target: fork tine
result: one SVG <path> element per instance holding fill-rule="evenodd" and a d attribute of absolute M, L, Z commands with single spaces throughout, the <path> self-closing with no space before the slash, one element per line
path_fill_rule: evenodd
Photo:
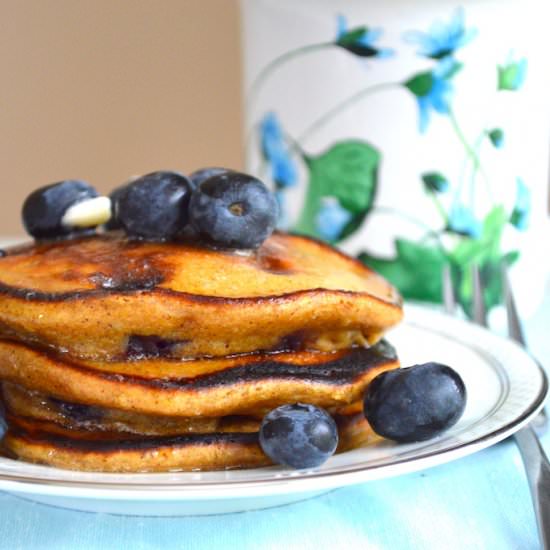
<path fill-rule="evenodd" d="M 509 337 L 525 347 L 526 343 L 516 306 L 514 297 L 512 293 L 506 266 L 503 262 L 501 265 L 501 278 L 505 301 L 507 315 L 508 333 Z"/>
<path fill-rule="evenodd" d="M 483 294 L 483 288 L 479 266 L 475 263 L 472 267 L 471 271 L 473 286 L 473 317 L 475 322 L 480 325 L 486 327 L 487 325 L 486 311 Z"/>
<path fill-rule="evenodd" d="M 509 338 L 515 341 L 527 350 L 526 343 L 524 334 L 517 310 L 509 278 L 506 264 L 502 263 L 500 267 L 501 271 L 501 275 L 502 285 L 505 301 L 507 317 L 508 333 Z M 541 413 L 531 421 L 531 426 L 539 433 L 545 433 L 547 429 L 549 418 L 544 408 Z"/>
<path fill-rule="evenodd" d="M 455 314 L 456 306 L 456 300 L 454 291 L 450 264 L 446 264 L 443 269 L 442 274 L 442 285 L 443 301 L 445 312 L 451 315 Z"/>

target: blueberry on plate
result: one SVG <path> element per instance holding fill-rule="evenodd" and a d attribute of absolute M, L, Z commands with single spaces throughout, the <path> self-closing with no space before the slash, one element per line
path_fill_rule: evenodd
<path fill-rule="evenodd" d="M 192 189 L 192 183 L 180 173 L 168 171 L 159 171 L 148 174 L 136 179 L 127 185 L 121 192 L 116 201 L 115 210 L 115 223 L 119 224 L 129 236 L 151 240 L 168 240 L 175 237 L 188 222 L 188 206 Z"/>
<path fill-rule="evenodd" d="M 224 173 L 231 172 L 231 170 L 225 168 L 217 167 L 208 167 L 197 170 L 190 174 L 189 173 L 189 178 L 195 187 L 197 187 L 204 181 L 210 178 Z"/>
<path fill-rule="evenodd" d="M 105 222 L 109 218 L 110 204 L 106 197 L 99 197 L 97 191 L 86 182 L 77 180 L 65 180 L 37 189 L 26 198 L 22 211 L 22 219 L 27 232 L 37 239 L 52 239 L 89 232 L 92 228 Z"/>
<path fill-rule="evenodd" d="M 118 211 L 118 201 L 125 191 L 128 184 L 128 182 L 114 189 L 109 195 L 111 202 L 111 216 L 105 225 L 105 229 L 110 230 L 115 230 L 122 229 L 122 226 L 119 221 L 117 213 Z"/>
<path fill-rule="evenodd" d="M 364 396 L 364 415 L 375 432 L 383 437 L 400 442 L 414 442 L 428 440 L 440 434 L 457 422 L 463 413 L 466 405 L 466 388 L 459 374 L 448 366 L 433 362 L 385 372 L 379 375 L 371 382 Z"/>
<path fill-rule="evenodd" d="M 273 233 L 278 217 L 278 207 L 275 197 L 261 181 L 249 175 L 236 172 L 226 172 L 214 176 L 202 182 L 193 193 L 189 206 L 190 223 L 198 234 L 208 243 L 224 248 L 249 249 L 257 248 Z"/>
<path fill-rule="evenodd" d="M 338 433 L 335 421 L 325 410 L 309 404 L 299 404 L 283 405 L 269 412 L 264 418 L 261 425 L 259 435 L 260 444 L 264 452 L 273 462 L 297 469 L 314 468 L 319 466 L 335 453 L 338 442 Z"/>

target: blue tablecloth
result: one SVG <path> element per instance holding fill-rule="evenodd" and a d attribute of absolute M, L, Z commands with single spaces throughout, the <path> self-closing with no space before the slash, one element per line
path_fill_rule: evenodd
<path fill-rule="evenodd" d="M 187 549 L 294 549 L 307 550 L 357 548 L 368 550 L 446 549 L 530 550 L 539 547 L 532 504 L 519 452 L 511 439 L 471 456 L 418 473 L 342 489 L 305 502 L 257 512 L 194 518 L 137 518 L 75 512 L 44 506 L 0 492 L 0 548 L 12 550 L 75 549 Z M 545 364 L 550 356 L 550 342 L 547 337 L 547 328 L 550 322 L 550 294 L 547 302 L 527 326 L 531 348 Z M 542 438 L 546 450 L 550 453 L 550 432 Z"/>

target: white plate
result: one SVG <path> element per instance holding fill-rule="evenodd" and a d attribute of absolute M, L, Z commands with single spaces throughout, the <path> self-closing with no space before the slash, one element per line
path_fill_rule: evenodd
<path fill-rule="evenodd" d="M 437 361 L 450 365 L 460 373 L 467 387 L 468 401 L 465 412 L 459 423 L 442 436 L 431 441 L 414 444 L 398 444 L 386 442 L 334 456 L 318 470 L 304 472 L 296 472 L 277 467 L 216 472 L 145 474 L 105 474 L 73 472 L 0 458 L 0 489 L 39 502 L 73 509 L 133 515 L 195 515 L 234 512 L 268 507 L 298 501 L 339 487 L 402 474 L 444 463 L 478 451 L 507 437 L 529 421 L 542 407 L 548 391 L 547 378 L 538 366 L 520 347 L 483 329 L 424 308 L 409 306 L 406 310 L 406 322 L 390 334 L 390 341 L 395 345 L 404 366 L 430 361 Z"/>

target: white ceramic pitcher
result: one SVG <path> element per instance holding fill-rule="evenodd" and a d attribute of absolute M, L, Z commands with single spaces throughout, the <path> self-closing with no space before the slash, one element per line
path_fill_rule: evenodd
<path fill-rule="evenodd" d="M 547 209 L 550 114 L 550 75 L 546 3 L 539 0 L 472 0 L 459 3 L 447 0 L 242 0 L 247 169 L 274 185 L 281 205 L 281 226 L 333 242 L 358 257 L 396 283 L 406 298 L 434 302 L 440 301 L 442 266 L 450 263 L 461 300 L 467 307 L 472 293 L 470 266 L 479 263 L 487 286 L 486 302 L 490 308 L 502 300 L 498 267 L 501 261 L 508 263 L 522 314 L 529 316 L 540 303 L 550 262 L 547 244 L 550 233 Z"/>

